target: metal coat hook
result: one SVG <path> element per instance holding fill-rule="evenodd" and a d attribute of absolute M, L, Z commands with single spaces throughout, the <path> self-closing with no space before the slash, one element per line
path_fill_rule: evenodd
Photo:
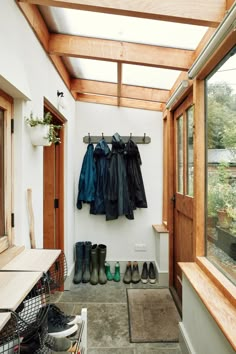
<path fill-rule="evenodd" d="M 126 143 L 130 140 L 132 139 L 133 142 L 137 144 L 148 144 L 151 142 L 151 138 L 144 133 L 145 134 L 137 136 L 130 133 L 129 135 L 121 137 L 124 143 Z M 90 136 L 90 133 L 88 133 L 88 135 L 84 137 L 83 138 L 84 143 L 98 143 L 101 141 L 101 137 L 102 135 L 102 139 L 105 139 L 108 144 L 112 144 L 112 142 L 113 136 L 105 136 L 104 133 L 99 134 L 101 135 L 96 136 Z"/>

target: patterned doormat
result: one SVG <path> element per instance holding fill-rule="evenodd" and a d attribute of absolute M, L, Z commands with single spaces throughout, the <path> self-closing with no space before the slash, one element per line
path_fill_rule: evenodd
<path fill-rule="evenodd" d="M 130 341 L 135 343 L 154 342 L 178 342 L 178 332 L 179 334 L 178 324 L 181 320 L 181 319 L 171 294 L 168 288 L 161 288 L 157 289 L 127 289 L 129 321 Z"/>

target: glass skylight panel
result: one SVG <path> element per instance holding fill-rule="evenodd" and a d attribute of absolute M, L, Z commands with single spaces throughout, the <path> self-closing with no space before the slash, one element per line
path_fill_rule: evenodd
<path fill-rule="evenodd" d="M 180 71 L 149 67 L 145 66 L 136 65 L 122 64 L 122 80 L 123 84 L 134 85 L 148 87 L 164 89 L 171 89 L 171 88 L 180 74 Z"/>
<path fill-rule="evenodd" d="M 117 82 L 117 64 L 113 62 L 102 61 L 96 60 L 87 59 L 83 59 L 71 57 L 66 57 L 63 59 L 66 65 L 69 69 L 72 76 L 76 78 L 86 79 L 91 80 L 111 82 Z"/>
<path fill-rule="evenodd" d="M 155 45 L 189 49 L 195 49 L 198 44 L 205 33 L 207 29 L 206 27 L 184 24 L 168 22 L 124 16 L 68 9 L 56 8 L 49 8 L 40 6 L 40 10 L 46 21 L 50 26 L 50 31 L 68 34 L 123 41 Z"/>

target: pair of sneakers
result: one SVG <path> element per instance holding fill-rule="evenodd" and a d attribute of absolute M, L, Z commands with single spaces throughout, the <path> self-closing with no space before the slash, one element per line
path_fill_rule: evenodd
<path fill-rule="evenodd" d="M 145 263 L 144 261 L 141 276 L 141 282 L 145 284 L 149 281 L 151 284 L 155 284 L 156 282 L 156 273 L 155 268 L 153 262 L 150 262 L 148 267 L 148 265 L 146 261 Z"/>
<path fill-rule="evenodd" d="M 69 336 L 77 332 L 78 328 L 78 324 L 81 323 L 81 317 L 78 315 L 73 316 L 67 315 L 58 307 L 54 304 L 50 304 L 49 307 L 47 319 L 48 325 L 48 334 L 56 338 L 61 338 Z"/>

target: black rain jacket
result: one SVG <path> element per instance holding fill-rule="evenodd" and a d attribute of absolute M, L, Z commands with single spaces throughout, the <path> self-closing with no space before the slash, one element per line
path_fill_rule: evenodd
<path fill-rule="evenodd" d="M 124 153 L 125 145 L 119 134 L 115 133 L 112 138 L 112 148 L 108 172 L 107 196 L 106 215 L 106 220 L 113 220 L 118 218 L 119 216 L 124 215 L 129 219 L 134 219 L 133 211 L 130 203 L 128 187 L 126 170 L 126 166 L 124 157 Z"/>
<path fill-rule="evenodd" d="M 135 144 L 133 140 L 130 138 L 126 145 L 124 153 L 125 155 L 126 166 L 128 186 L 129 192 L 129 196 L 131 203 L 133 209 L 140 208 L 147 208 L 147 204 L 145 191 L 142 176 L 140 165 L 142 164 L 140 155 L 137 144 Z"/>
<path fill-rule="evenodd" d="M 102 138 L 96 146 L 94 152 L 94 158 L 96 169 L 97 178 L 96 181 L 96 190 L 95 195 L 94 202 L 91 203 L 90 210 L 90 214 L 106 214 L 107 190 L 107 186 L 108 168 L 109 162 L 108 158 L 110 153 L 110 149 L 105 140 Z"/>

